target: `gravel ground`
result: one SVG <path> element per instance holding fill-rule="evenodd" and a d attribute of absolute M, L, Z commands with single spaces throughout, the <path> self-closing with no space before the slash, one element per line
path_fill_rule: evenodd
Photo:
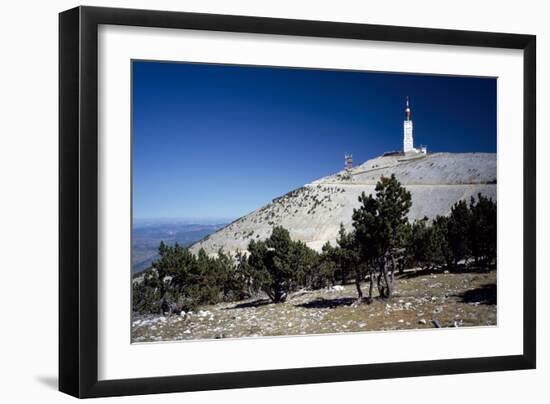
<path fill-rule="evenodd" d="M 370 304 L 357 302 L 355 284 L 314 291 L 303 290 L 291 294 L 285 303 L 274 304 L 265 299 L 255 299 L 200 307 L 196 311 L 169 316 L 149 315 L 134 315 L 132 321 L 132 342 L 139 342 L 272 336 L 411 329 L 444 327 L 493 326 L 497 324 L 496 291 L 496 271 L 476 273 L 446 273 L 428 274 L 420 272 L 409 272 L 396 279 L 395 294 L 390 300 L 376 299 Z M 364 294 L 367 290 L 367 285 L 363 285 Z"/>

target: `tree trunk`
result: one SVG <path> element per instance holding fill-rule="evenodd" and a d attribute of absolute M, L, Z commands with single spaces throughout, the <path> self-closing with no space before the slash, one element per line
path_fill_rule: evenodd
<path fill-rule="evenodd" d="M 390 298 L 392 294 L 392 283 L 391 274 L 388 273 L 388 261 L 386 257 L 382 257 L 379 261 L 378 289 L 381 297 L 386 298 Z"/>
<path fill-rule="evenodd" d="M 264 291 L 273 302 L 275 302 L 275 297 L 274 293 L 269 289 L 271 288 L 265 288 Z"/>
<path fill-rule="evenodd" d="M 392 267 L 391 272 L 391 283 L 393 284 L 394 279 L 394 275 L 396 267 L 396 265 L 395 258 L 393 254 L 390 254 L 391 263 Z"/>
<path fill-rule="evenodd" d="M 372 301 L 373 292 L 374 280 L 374 270 L 373 272 L 371 268 L 370 272 L 370 276 L 369 274 L 370 279 L 369 288 L 369 298 L 368 296 L 369 302 Z"/>
<path fill-rule="evenodd" d="M 386 284 L 385 297 L 387 298 L 391 298 L 392 294 L 393 284 L 393 279 L 390 279 L 390 277 L 387 270 L 387 266 L 388 265 L 384 264 L 384 270 L 383 272 L 384 276 L 384 280 Z"/>
<path fill-rule="evenodd" d="M 355 283 L 358 294 L 358 298 L 359 300 L 363 298 L 363 295 L 360 284 L 361 280 L 361 275 L 359 270 L 357 269 L 355 272 Z"/>

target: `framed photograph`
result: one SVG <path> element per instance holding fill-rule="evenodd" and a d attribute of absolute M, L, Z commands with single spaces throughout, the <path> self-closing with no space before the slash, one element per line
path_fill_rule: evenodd
<path fill-rule="evenodd" d="M 59 390 L 78 398 L 465 373 L 536 368 L 535 72 L 536 38 L 528 35 L 172 12 L 80 7 L 59 14 L 60 144 Z"/>

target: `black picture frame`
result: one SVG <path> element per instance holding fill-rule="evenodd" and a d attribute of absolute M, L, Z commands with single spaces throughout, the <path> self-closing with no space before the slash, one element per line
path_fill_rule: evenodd
<path fill-rule="evenodd" d="M 313 21 L 176 12 L 88 7 L 78 7 L 59 14 L 59 292 L 59 390 L 80 398 L 299 384 L 510 370 L 536 368 L 536 86 L 536 36 L 526 35 Z M 99 24 L 169 28 L 382 41 L 518 49 L 523 51 L 524 68 L 523 113 L 523 181 L 523 252 L 523 355 L 506 356 L 290 369 L 98 381 L 98 137 L 98 28 Z"/>

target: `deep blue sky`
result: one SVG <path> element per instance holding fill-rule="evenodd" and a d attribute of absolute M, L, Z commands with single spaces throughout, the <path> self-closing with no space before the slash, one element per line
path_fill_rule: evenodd
<path fill-rule="evenodd" d="M 323 70 L 133 61 L 132 69 L 133 219 L 187 219 L 198 222 L 207 219 L 233 219 L 268 203 L 271 199 L 318 178 L 342 170 L 344 153 L 353 153 L 355 165 L 389 150 L 402 150 L 404 106 L 406 96 L 410 96 L 415 146 L 426 144 L 429 151 L 468 152 L 496 152 L 496 79 Z"/>

